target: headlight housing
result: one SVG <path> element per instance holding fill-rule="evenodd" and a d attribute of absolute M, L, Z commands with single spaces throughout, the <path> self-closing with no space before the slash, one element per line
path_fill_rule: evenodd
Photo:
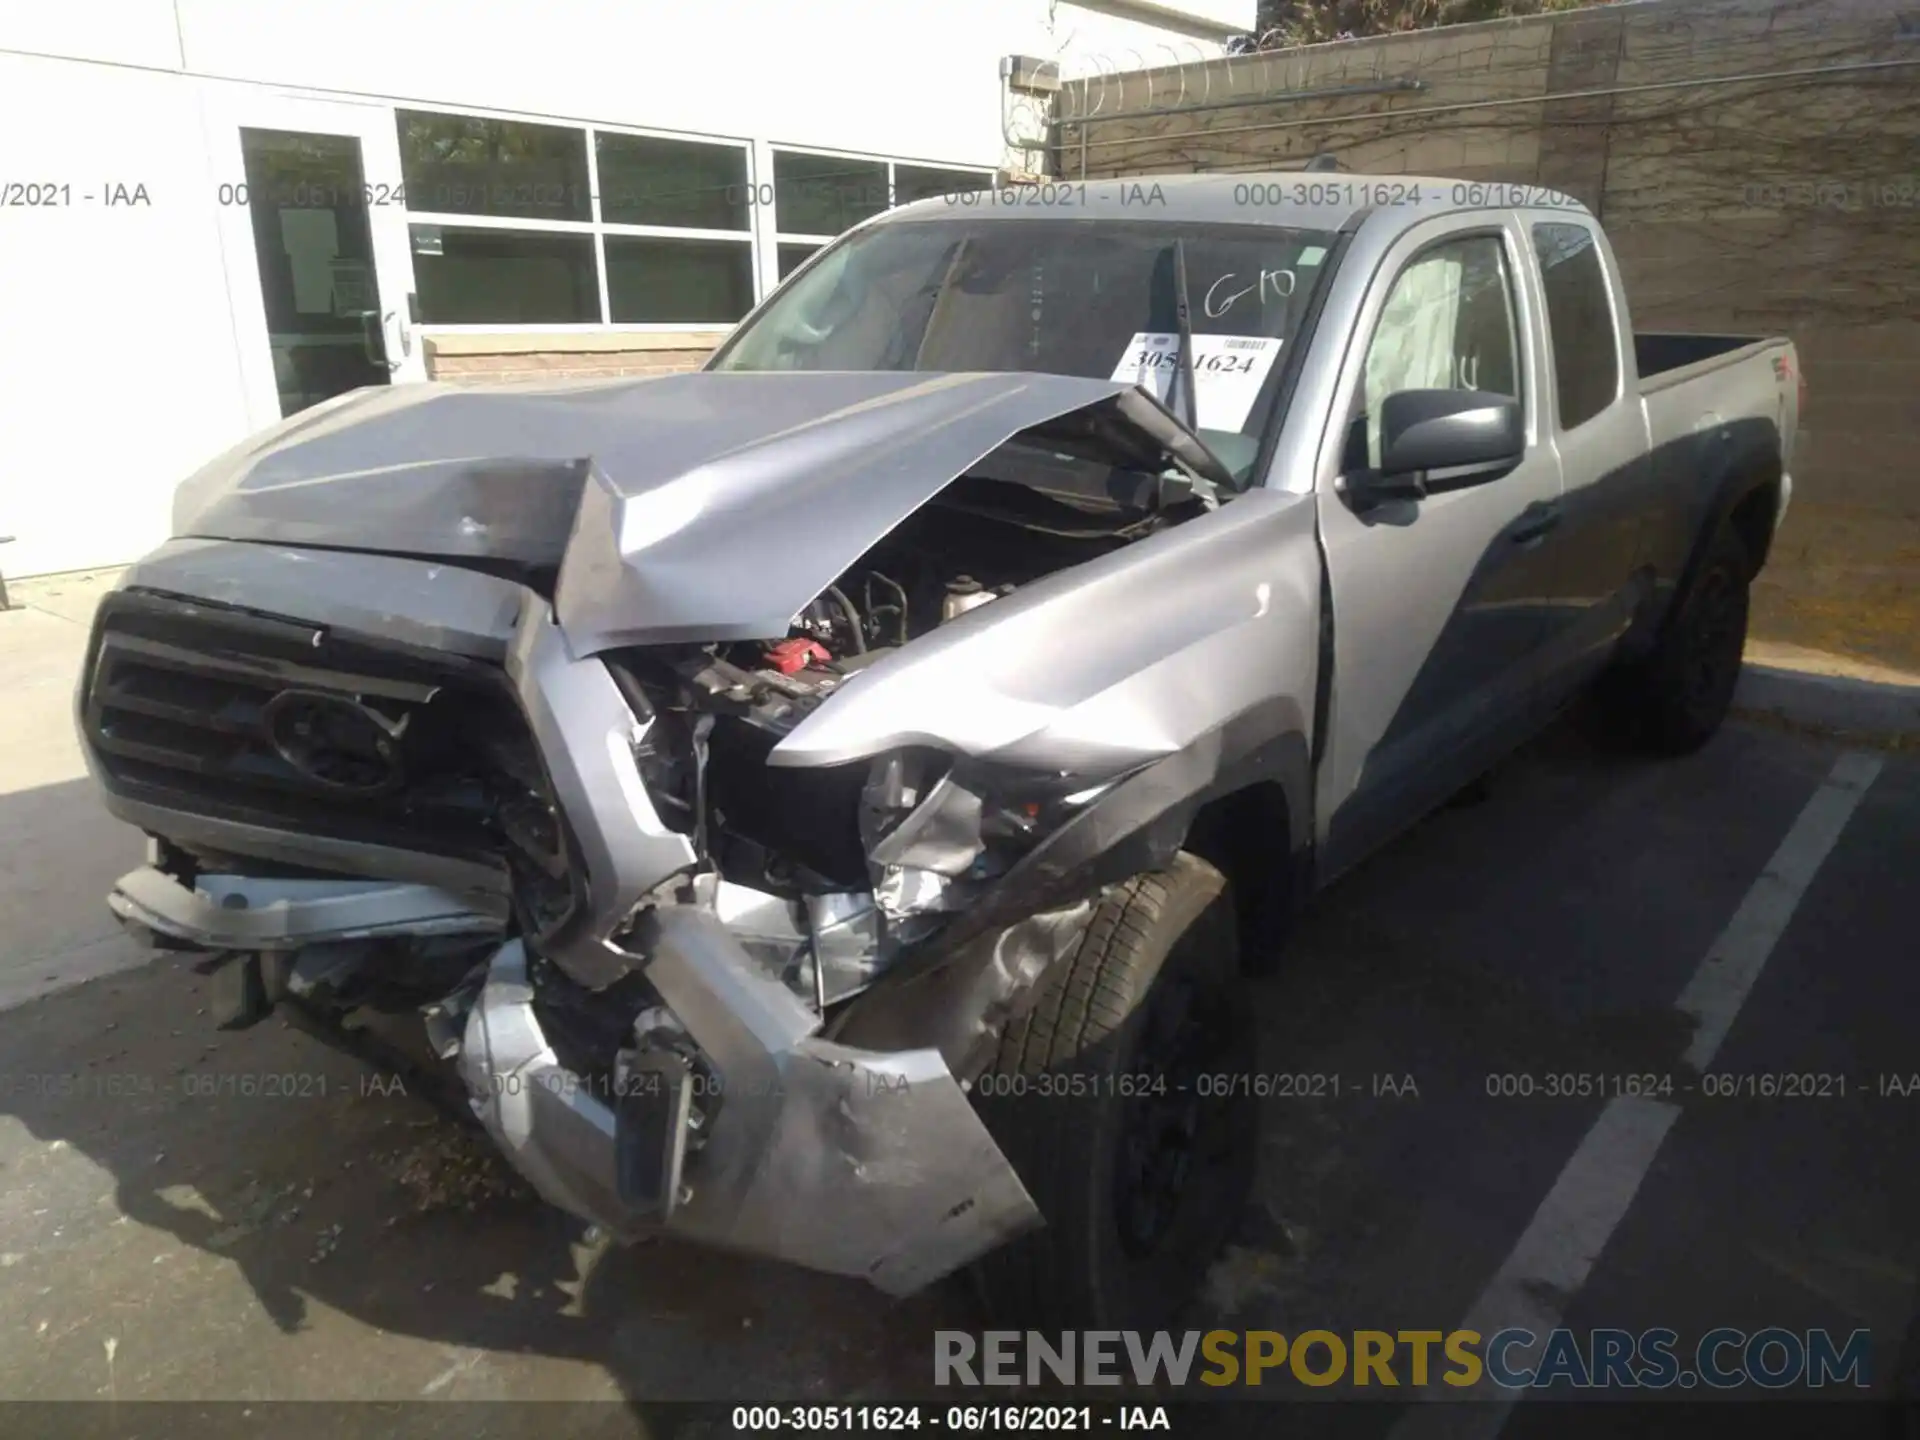
<path fill-rule="evenodd" d="M 983 884 L 999 877 L 1043 838 L 1102 792 L 1106 784 L 1059 772 L 1020 772 L 971 762 L 937 750 L 907 749 L 885 754 L 873 760 L 860 805 L 861 838 L 873 873 L 875 899 L 893 917 L 963 909 Z"/>

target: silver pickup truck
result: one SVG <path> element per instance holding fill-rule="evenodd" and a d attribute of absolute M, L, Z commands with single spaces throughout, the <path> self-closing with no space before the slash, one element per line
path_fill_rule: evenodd
<path fill-rule="evenodd" d="M 756 308 L 699 374 L 562 384 L 364 389 L 304 411 L 212 462 L 179 489 L 173 540 L 133 567 L 100 608 L 76 705 L 90 765 L 111 811 L 151 836 L 150 859 L 109 897 L 127 926 L 224 977 L 234 1026 L 281 1009 L 330 1034 L 368 1014 L 414 1023 L 479 1122 L 543 1197 L 625 1241 L 667 1234 L 859 1278 L 899 1295 L 971 1265 L 1000 1315 L 1027 1322 L 1156 1329 L 1187 1301 L 1241 1212 L 1254 1158 L 1256 1045 L 1243 992 L 1307 897 L 1470 782 L 1584 690 L 1625 738 L 1655 753 L 1696 748 L 1722 723 L 1741 662 L 1748 593 L 1785 505 L 1801 394 L 1787 340 L 1634 333 L 1607 237 L 1566 196 L 1417 179 L 1297 177 L 1197 176 L 936 198 L 876 217 L 826 247 Z"/>

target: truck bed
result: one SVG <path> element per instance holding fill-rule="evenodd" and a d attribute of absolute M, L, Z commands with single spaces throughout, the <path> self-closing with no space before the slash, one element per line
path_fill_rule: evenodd
<path fill-rule="evenodd" d="M 1792 455 L 1799 422 L 1798 359 L 1788 338 L 1681 334 L 1635 334 L 1633 341 L 1641 369 L 1639 390 L 1657 484 L 1653 505 L 1670 508 L 1674 533 L 1694 533 L 1717 486 L 1729 476 L 1770 469 L 1780 472 L 1774 524 L 1784 515 L 1792 487 L 1790 468 L 1781 463 Z"/>
<path fill-rule="evenodd" d="M 1750 335 L 1724 335 L 1682 332 L 1635 332 L 1633 338 L 1637 368 L 1643 391 L 1651 380 L 1660 380 L 1664 386 L 1672 372 L 1691 369 L 1707 361 L 1730 357 L 1737 351 L 1770 343 L 1774 337 Z"/>

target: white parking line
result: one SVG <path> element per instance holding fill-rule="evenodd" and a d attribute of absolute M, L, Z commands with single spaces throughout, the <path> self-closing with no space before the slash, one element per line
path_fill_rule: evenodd
<path fill-rule="evenodd" d="M 1676 1003 L 1678 1009 L 1699 1023 L 1684 1058 L 1698 1072 L 1710 1063 L 1804 893 L 1883 764 L 1878 756 L 1851 752 L 1840 757 L 1825 783 L 1815 792 Z"/>
<path fill-rule="evenodd" d="M 1515 1246 L 1459 1325 L 1486 1338 L 1503 1328 L 1524 1328 L 1539 1337 L 1558 1326 L 1637 1192 L 1680 1108 L 1675 1104 L 1624 1095 L 1610 1101 L 1565 1166 Z M 1850 752 L 1840 757 L 1802 811 L 1679 997 L 1675 1007 L 1698 1022 L 1684 1059 L 1698 1071 L 1711 1062 L 1809 885 L 1882 766 L 1879 756 Z M 1473 1403 L 1416 1405 L 1401 1416 L 1391 1440 L 1493 1440 L 1523 1392 L 1499 1387 L 1484 1375 L 1477 1386 L 1452 1390 L 1438 1386 L 1417 1392 L 1421 1401 L 1452 1400 Z M 1505 1353 L 1514 1366 L 1529 1365 L 1528 1349 L 1515 1345 Z"/>

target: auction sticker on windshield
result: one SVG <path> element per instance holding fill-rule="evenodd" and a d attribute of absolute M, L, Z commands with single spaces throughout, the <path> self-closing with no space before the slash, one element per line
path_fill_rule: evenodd
<path fill-rule="evenodd" d="M 1195 379 L 1197 422 L 1201 429 L 1241 433 L 1266 377 L 1282 348 L 1282 339 L 1271 337 L 1197 334 L 1192 337 L 1192 362 Z M 1110 378 L 1137 384 L 1181 414 L 1180 406 L 1170 404 L 1173 380 L 1178 369 L 1179 336 L 1171 333 L 1140 332 L 1133 336 Z"/>

